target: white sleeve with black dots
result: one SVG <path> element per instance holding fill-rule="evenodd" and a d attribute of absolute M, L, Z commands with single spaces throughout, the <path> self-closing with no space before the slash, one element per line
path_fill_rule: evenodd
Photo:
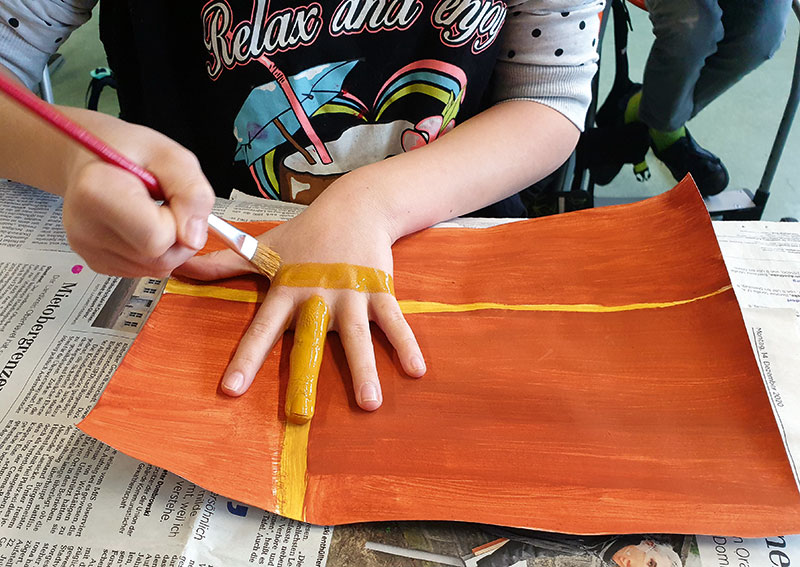
<path fill-rule="evenodd" d="M 495 102 L 511 100 L 532 100 L 546 105 L 562 113 L 579 128 L 583 130 L 586 112 L 591 99 L 591 81 L 597 70 L 597 48 L 600 23 L 599 15 L 604 7 L 604 0 L 508 0 L 507 14 L 501 39 L 502 43 L 495 69 L 492 95 Z"/>
<path fill-rule="evenodd" d="M 49 58 L 68 37 L 74 29 L 86 22 L 91 16 L 91 11 L 98 0 L 1 0 L 0 5 L 0 63 L 8 68 L 31 89 L 41 80 L 42 72 Z"/>

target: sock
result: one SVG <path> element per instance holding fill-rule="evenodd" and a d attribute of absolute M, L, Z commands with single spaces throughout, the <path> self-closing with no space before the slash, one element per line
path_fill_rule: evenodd
<path fill-rule="evenodd" d="M 655 147 L 658 151 L 662 151 L 666 149 L 679 139 L 686 136 L 686 129 L 684 125 L 674 131 L 661 131 L 650 128 L 649 133 L 652 141 Z"/>
<path fill-rule="evenodd" d="M 642 94 L 640 90 L 632 96 L 628 101 L 624 114 L 624 123 L 627 124 L 638 121 L 639 106 L 640 104 Z"/>
<path fill-rule="evenodd" d="M 654 145 L 658 151 L 662 151 L 670 146 L 675 142 L 686 135 L 686 130 L 684 125 L 674 131 L 662 131 L 650 128 L 649 133 Z M 624 122 L 627 124 L 640 120 L 638 116 L 642 93 L 639 91 L 632 96 L 628 101 L 624 114 Z"/>

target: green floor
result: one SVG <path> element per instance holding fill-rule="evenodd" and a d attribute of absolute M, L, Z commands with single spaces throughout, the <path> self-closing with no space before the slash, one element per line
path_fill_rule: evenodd
<path fill-rule="evenodd" d="M 774 58 L 749 75 L 702 112 L 688 124 L 698 142 L 721 157 L 728 168 L 732 179 L 730 187 L 755 189 L 759 184 L 790 86 L 792 68 L 798 40 L 798 21 L 792 16 L 783 45 Z M 72 35 L 61 49 L 65 62 L 52 76 L 55 101 L 61 104 L 83 106 L 90 70 L 105 63 L 102 46 L 99 42 L 96 17 Z M 775 220 L 788 216 L 800 219 L 800 116 L 791 133 L 771 189 L 771 195 L 762 219 Z M 626 167 L 610 185 L 595 189 L 598 197 L 634 198 L 655 195 L 671 187 L 675 182 L 655 158 L 649 157 L 652 177 L 646 184 L 637 182 L 630 168 Z M 630 34 L 629 51 L 632 80 L 640 80 L 652 36 L 646 13 L 632 8 L 634 31 Z M 601 70 L 601 97 L 608 91 L 613 75 L 613 57 L 608 52 Z M 101 99 L 100 110 L 114 114 L 119 111 L 113 94 L 108 92 Z M 609 52 L 613 42 L 609 32 L 603 50 Z"/>

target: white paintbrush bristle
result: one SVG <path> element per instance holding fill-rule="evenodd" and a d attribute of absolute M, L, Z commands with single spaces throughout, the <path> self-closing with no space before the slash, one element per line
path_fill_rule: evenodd
<path fill-rule="evenodd" d="M 281 266 L 281 259 L 279 254 L 264 244 L 259 243 L 255 253 L 250 261 L 258 270 L 263 275 L 272 280 Z"/>

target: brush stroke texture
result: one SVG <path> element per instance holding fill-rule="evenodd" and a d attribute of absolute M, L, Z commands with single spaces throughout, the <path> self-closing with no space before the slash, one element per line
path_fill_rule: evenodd
<path fill-rule="evenodd" d="M 334 334 L 324 352 L 315 417 L 309 431 L 306 489 L 302 517 L 319 525 L 382 520 L 452 520 L 482 522 L 574 533 L 665 532 L 761 536 L 800 532 L 800 500 L 732 289 L 703 202 L 689 180 L 674 190 L 638 204 L 579 212 L 478 230 L 432 229 L 405 238 L 394 246 L 397 299 L 454 304 L 478 303 L 631 305 L 703 299 L 662 308 L 600 313 L 485 310 L 455 313 L 423 313 L 407 315 L 428 361 L 428 374 L 420 380 L 405 378 L 385 337 L 376 330 L 374 340 L 385 401 L 380 411 L 369 413 L 357 409 L 342 347 Z M 219 379 L 256 309 L 256 304 L 170 294 L 165 295 L 81 429 L 128 454 L 165 468 L 225 496 L 275 511 L 284 424 L 283 408 L 291 334 L 275 348 L 247 395 L 231 399 L 218 392 Z M 256 292 L 262 284 L 250 277 L 215 284 Z"/>

